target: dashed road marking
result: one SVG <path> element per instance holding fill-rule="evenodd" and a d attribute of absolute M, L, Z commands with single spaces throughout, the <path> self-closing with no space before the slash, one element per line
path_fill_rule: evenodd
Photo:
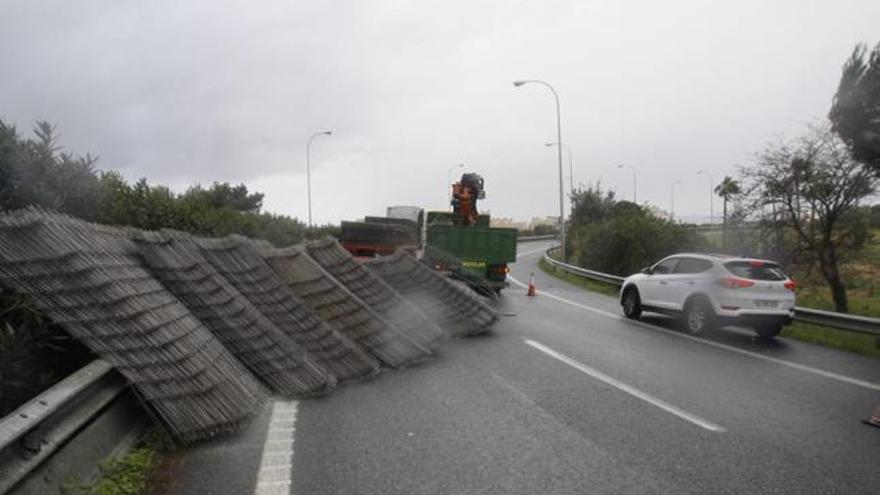
<path fill-rule="evenodd" d="M 620 390 L 695 425 L 712 432 L 723 433 L 726 429 L 714 423 L 688 412 L 601 372 L 531 339 L 524 339 L 525 343 L 530 346 L 583 373 Z"/>
<path fill-rule="evenodd" d="M 254 494 L 259 495 L 288 495 L 292 481 L 292 466 L 294 451 L 295 424 L 297 411 L 297 401 L 278 401 L 273 404 L 266 440 L 263 451 Z"/>

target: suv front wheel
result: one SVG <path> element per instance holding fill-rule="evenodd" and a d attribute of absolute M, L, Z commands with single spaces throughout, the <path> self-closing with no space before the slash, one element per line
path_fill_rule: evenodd
<path fill-rule="evenodd" d="M 628 318 L 633 319 L 638 319 L 640 316 L 642 311 L 639 293 L 637 289 L 631 286 L 624 291 L 621 303 L 623 308 L 624 315 Z"/>

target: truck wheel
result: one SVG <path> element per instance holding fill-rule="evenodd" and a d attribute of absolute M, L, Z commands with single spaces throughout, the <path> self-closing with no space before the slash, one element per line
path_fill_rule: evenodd
<path fill-rule="evenodd" d="M 642 310 L 640 302 L 640 297 L 638 291 L 635 287 L 629 287 L 624 292 L 621 304 L 622 304 L 624 315 L 628 318 L 633 319 L 637 319 L 640 317 Z"/>
<path fill-rule="evenodd" d="M 693 299 L 686 304 L 684 313 L 686 330 L 693 335 L 697 335 L 703 333 L 711 328 L 714 323 L 714 312 L 708 301 L 702 297 L 698 297 Z"/>
<path fill-rule="evenodd" d="M 771 339 L 777 336 L 781 331 L 784 325 L 780 323 L 770 323 L 766 324 L 758 325 L 755 329 L 756 334 L 759 338 L 764 339 Z"/>

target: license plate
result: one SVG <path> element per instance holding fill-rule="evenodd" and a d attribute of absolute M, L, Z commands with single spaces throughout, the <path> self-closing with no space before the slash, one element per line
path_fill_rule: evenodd
<path fill-rule="evenodd" d="M 768 300 L 755 300 L 755 306 L 758 308 L 776 308 L 778 304 L 778 301 Z"/>
<path fill-rule="evenodd" d="M 485 268 L 486 266 L 486 262 L 484 261 L 473 261 L 465 260 L 463 261 L 462 261 L 461 265 L 466 268 Z"/>

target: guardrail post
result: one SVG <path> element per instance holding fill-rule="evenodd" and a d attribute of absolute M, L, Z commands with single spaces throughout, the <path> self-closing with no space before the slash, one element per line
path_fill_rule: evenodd
<path fill-rule="evenodd" d="M 45 432 L 43 426 L 39 426 L 21 438 L 18 443 L 21 455 L 24 459 L 31 459 L 41 452 L 45 436 Z"/>

